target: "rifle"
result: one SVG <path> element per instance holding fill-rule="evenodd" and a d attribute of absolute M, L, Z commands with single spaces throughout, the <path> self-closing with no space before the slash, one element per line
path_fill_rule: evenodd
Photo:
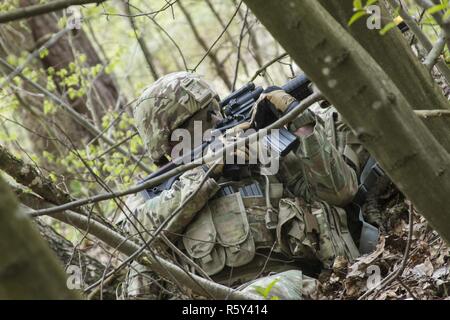
<path fill-rule="evenodd" d="M 220 105 L 224 118 L 220 123 L 216 125 L 215 132 L 223 133 L 228 129 L 251 119 L 254 104 L 265 90 L 261 87 L 256 87 L 254 83 L 249 83 L 232 93 L 220 102 Z M 264 139 L 267 147 L 283 156 L 290 152 L 294 148 L 298 145 L 298 140 L 296 136 L 284 128 L 281 128 L 276 138 L 269 133 Z M 292 79 L 285 84 L 281 88 L 295 98 L 300 102 L 312 94 L 311 81 L 303 74 Z M 143 191 L 144 198 L 150 199 L 156 196 L 163 191 L 169 189 L 181 174 L 169 179 L 160 185 Z M 148 176 L 140 182 L 142 183 L 159 176 L 177 167 L 180 163 L 184 163 L 183 159 L 175 159 Z M 268 112 L 265 116 L 265 120 L 260 125 L 255 127 L 256 130 L 262 129 L 269 123 L 277 119 L 275 111 L 272 110 L 272 113 Z M 206 148 L 212 141 L 207 141 L 191 152 L 189 161 L 193 161 L 198 153 Z M 229 167 L 230 172 L 236 168 Z"/>

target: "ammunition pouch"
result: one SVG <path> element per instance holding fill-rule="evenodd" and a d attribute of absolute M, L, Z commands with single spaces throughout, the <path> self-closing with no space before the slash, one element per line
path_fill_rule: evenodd
<path fill-rule="evenodd" d="M 248 265 L 255 257 L 256 252 L 268 251 L 282 255 L 287 259 L 308 262 L 316 262 L 321 261 L 325 266 L 330 267 L 335 257 L 344 256 L 350 260 L 360 255 L 348 231 L 346 214 L 344 209 L 329 206 L 325 203 L 316 203 L 310 208 L 297 199 L 283 198 L 283 185 L 279 183 L 269 183 L 270 202 L 276 204 L 276 208 L 271 208 L 276 218 L 273 229 L 267 224 L 269 209 L 262 189 L 257 182 L 238 188 L 234 188 L 230 185 L 223 187 L 218 193 L 218 197 L 210 201 L 199 213 L 193 222 L 188 226 L 182 239 L 184 248 L 189 256 L 209 275 L 217 275 L 226 267 L 236 268 Z"/>

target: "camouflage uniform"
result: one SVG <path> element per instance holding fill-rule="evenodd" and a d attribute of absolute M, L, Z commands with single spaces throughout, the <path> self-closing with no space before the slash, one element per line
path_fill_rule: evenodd
<path fill-rule="evenodd" d="M 314 292 L 317 282 L 302 273 L 320 265 L 330 268 L 338 255 L 351 260 L 360 255 L 347 228 L 346 212 L 342 207 L 349 203 L 357 191 L 358 145 L 345 142 L 351 134 L 341 121 L 333 108 L 323 110 L 316 108 L 317 112 L 307 111 L 288 126 L 291 132 L 307 124 L 314 124 L 314 132 L 307 137 L 299 137 L 300 146 L 281 159 L 280 169 L 277 175 L 266 176 L 257 171 L 247 170 L 242 172 L 242 179 L 236 182 L 225 178 L 207 178 L 193 200 L 189 201 L 165 228 L 167 235 L 215 281 L 234 286 L 241 284 L 241 290 L 253 292 L 259 287 L 267 287 L 271 282 L 276 281 L 270 293 L 282 299 L 299 299 Z M 143 93 L 134 110 L 138 128 L 153 161 L 168 152 L 167 141 L 171 132 L 190 116 L 210 103 L 216 103 L 214 92 L 207 83 L 192 74 L 176 73 L 160 79 Z M 140 193 L 127 200 L 134 213 L 133 219 L 139 220 L 138 231 L 154 230 L 194 191 L 205 178 L 205 168 L 199 167 L 183 173 L 170 189 L 147 201 Z M 134 272 L 127 289 L 135 295 L 144 294 L 143 279 Z M 177 238 L 170 235 L 183 235 Z M 149 237 L 144 231 L 144 238 Z M 131 228 L 130 233 L 137 231 Z"/>

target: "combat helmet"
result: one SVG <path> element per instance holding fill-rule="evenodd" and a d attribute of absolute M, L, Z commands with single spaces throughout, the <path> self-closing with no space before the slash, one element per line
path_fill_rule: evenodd
<path fill-rule="evenodd" d="M 175 72 L 162 77 L 145 89 L 135 105 L 133 111 L 135 121 L 140 135 L 147 149 L 148 154 L 151 160 L 155 162 L 159 161 L 162 156 L 170 152 L 170 138 L 173 130 L 177 128 L 193 115 L 210 104 L 214 99 L 218 99 L 217 93 L 209 84 L 194 73 L 186 72 Z"/>

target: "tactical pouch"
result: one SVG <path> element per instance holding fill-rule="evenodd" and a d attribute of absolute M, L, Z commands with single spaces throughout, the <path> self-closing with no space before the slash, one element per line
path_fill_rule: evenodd
<path fill-rule="evenodd" d="M 209 206 L 212 213 L 212 217 L 217 233 L 217 241 L 225 248 L 226 258 L 226 265 L 232 267 L 238 267 L 249 263 L 253 258 L 255 254 L 255 246 L 253 238 L 250 233 L 250 228 L 245 209 L 240 193 L 234 193 L 234 194 L 219 198 L 212 201 Z"/>
<path fill-rule="evenodd" d="M 215 274 L 221 271 L 225 265 L 225 250 L 220 246 L 216 246 L 217 234 L 212 218 L 211 209 L 206 205 L 198 214 L 194 221 L 189 224 L 183 237 L 183 244 L 189 256 L 209 275 Z"/>
<path fill-rule="evenodd" d="M 243 200 L 246 210 L 250 228 L 255 244 L 255 249 L 272 248 L 274 241 L 274 237 L 271 232 L 266 226 L 266 221 L 267 209 L 265 205 L 265 201 L 264 197 L 249 197 L 247 198 L 243 198 Z"/>
<path fill-rule="evenodd" d="M 279 209 L 278 224 L 276 230 L 276 236 L 282 252 L 288 256 L 298 258 L 315 259 L 315 253 L 318 245 L 316 239 L 316 231 L 314 225 L 313 220 L 306 217 L 303 209 L 292 199 L 282 198 L 279 203 Z"/>
<path fill-rule="evenodd" d="M 337 256 L 343 256 L 350 260 L 352 260 L 359 256 L 359 251 L 354 243 L 347 226 L 347 220 L 345 210 L 337 207 L 331 206 L 324 202 L 316 203 L 314 205 L 312 213 L 316 218 L 320 229 L 320 249 L 318 252 L 319 259 L 323 262 L 326 267 L 331 267 L 334 260 Z"/>
<path fill-rule="evenodd" d="M 255 253 L 255 243 L 250 231 L 250 227 L 241 195 L 239 192 L 215 199 L 208 203 L 202 210 L 191 224 L 187 228 L 183 238 L 183 244 L 189 256 L 209 275 L 214 275 L 221 271 L 225 265 L 232 267 L 238 267 L 246 264 L 253 260 Z"/>

